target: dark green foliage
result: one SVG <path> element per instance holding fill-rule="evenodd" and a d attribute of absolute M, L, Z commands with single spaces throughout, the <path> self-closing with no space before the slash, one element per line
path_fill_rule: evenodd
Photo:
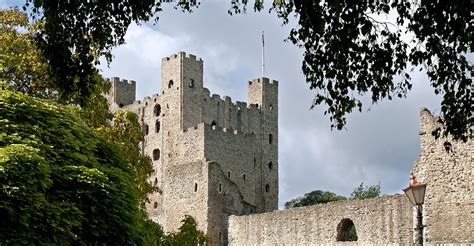
<path fill-rule="evenodd" d="M 31 98 L 22 94 L 0 90 L 0 242 L 8 244 L 39 244 L 50 243 L 64 245 L 76 243 L 125 245 L 134 244 L 146 244 L 151 241 L 157 241 L 156 237 L 160 238 L 160 234 L 153 236 L 151 232 L 141 230 L 149 227 L 156 233 L 160 232 L 159 228 L 144 219 L 146 214 L 139 207 L 138 193 L 132 181 L 132 169 L 116 147 L 97 135 L 87 127 L 71 108 Z"/>
<path fill-rule="evenodd" d="M 148 200 L 147 195 L 153 191 L 157 191 L 157 187 L 153 187 L 147 180 L 152 172 L 153 168 L 152 163 L 149 157 L 142 154 L 140 147 L 143 141 L 143 136 L 137 115 L 133 113 L 125 111 L 118 111 L 114 116 L 111 123 L 103 126 L 97 129 L 98 133 L 110 142 L 116 144 L 129 164 L 132 171 L 132 179 L 136 187 L 141 204 L 144 210 L 144 203 Z"/>
<path fill-rule="evenodd" d="M 357 241 L 358 239 L 356 228 L 352 220 L 351 220 L 347 218 L 343 218 L 339 223 L 337 227 L 337 232 L 336 241 Z"/>
<path fill-rule="evenodd" d="M 201 231 L 197 230 L 197 224 L 195 220 L 192 216 L 186 215 L 184 220 L 182 220 L 182 224 L 178 232 L 171 233 L 165 237 L 165 241 L 164 245 L 175 246 L 191 246 L 204 245 L 208 240 L 207 236 Z"/>
<path fill-rule="evenodd" d="M 291 200 L 285 203 L 285 207 L 286 209 L 291 208 L 300 207 L 317 204 L 324 203 L 341 200 L 345 200 L 346 198 L 327 191 L 316 190 L 305 194 L 303 197 L 299 197 Z"/>
<path fill-rule="evenodd" d="M 470 23 L 474 2 L 469 0 L 453 1 L 436 0 L 432 1 L 360 1 L 326 0 L 317 1 L 298 0 L 294 1 L 275 1 L 273 7 L 286 24 L 290 15 L 295 14 L 299 25 L 291 30 L 289 40 L 305 49 L 302 69 L 311 88 L 317 92 L 312 106 L 323 104 L 327 106 L 325 113 L 329 115 L 334 127 L 341 130 L 346 124 L 345 115 L 355 109 L 362 110 L 361 96 L 365 94 L 371 95 L 372 103 L 376 103 L 386 98 L 390 100 L 394 97 L 405 97 L 412 87 L 410 75 L 406 71 L 407 65 L 423 65 L 427 73 L 436 94 L 441 93 L 443 97 L 441 112 L 444 118 L 440 120 L 445 126 L 444 136 L 450 134 L 456 139 L 465 141 L 472 136 L 472 118 L 471 114 L 474 110 L 471 91 L 473 63 L 466 60 L 466 55 L 474 49 L 474 26 Z M 396 23 L 392 23 L 376 20 L 375 15 L 386 15 L 392 10 L 398 14 Z M 408 44 L 402 37 L 405 33 L 414 37 Z M 439 129 L 432 134 L 440 137 Z M 406 30 L 400 27 L 407 24 Z"/>
<path fill-rule="evenodd" d="M 349 241 L 357 241 L 358 239 L 358 238 L 355 226 L 353 223 L 349 230 L 348 242 Z"/>
<path fill-rule="evenodd" d="M 49 65 L 49 71 L 55 84 L 58 88 L 60 99 L 67 102 L 76 102 L 83 105 L 94 89 L 96 81 L 93 76 L 98 71 L 95 67 L 99 62 L 99 57 L 105 57 L 109 63 L 112 58 L 111 49 L 115 46 L 124 43 L 124 36 L 129 25 L 133 22 L 146 21 L 153 17 L 157 12 L 161 11 L 161 1 L 150 0 L 132 1 L 120 1 L 116 0 L 96 1 L 59 1 L 26 0 L 25 11 L 27 6 L 32 6 L 33 16 L 41 18 L 44 22 L 44 29 L 36 36 L 40 48 Z M 191 1 L 177 1 L 176 6 L 184 10 L 190 10 L 193 5 Z"/>
<path fill-rule="evenodd" d="M 473 49 L 473 26 L 470 21 L 474 4 L 471 0 L 449 1 L 440 0 L 428 1 L 374 1 L 321 0 L 317 1 L 300 0 L 290 1 L 274 0 L 272 8 L 285 23 L 294 15 L 299 24 L 290 31 L 289 40 L 305 49 L 302 69 L 310 86 L 316 93 L 312 106 L 324 104 L 334 127 L 341 130 L 346 124 L 346 115 L 356 109 L 362 111 L 361 95 L 370 94 L 373 103 L 396 97 L 405 97 L 412 88 L 411 78 L 406 66 L 413 65 L 424 65 L 435 92 L 443 94 L 440 122 L 444 124 L 445 130 L 439 129 L 432 133 L 436 136 L 451 134 L 455 139 L 467 140 L 472 134 L 472 115 L 473 109 L 471 88 L 473 64 L 465 58 Z M 45 28 L 37 37 L 39 45 L 48 63 L 50 72 L 62 100 L 84 104 L 91 95 L 96 83 L 93 78 L 100 57 L 104 56 L 109 63 L 112 59 L 111 48 L 124 42 L 123 38 L 130 23 L 147 21 L 161 11 L 161 1 L 150 0 L 140 1 L 120 1 L 114 0 L 92 1 L 56 1 L 26 0 L 25 10 L 31 4 L 34 16 L 38 15 L 44 22 Z M 231 0 L 229 13 L 244 13 L 249 0 L 237 1 Z M 175 1 L 175 8 L 188 11 L 199 5 L 200 1 Z M 375 15 L 386 15 L 392 11 L 397 15 L 396 23 L 389 23 L 375 19 Z M 254 11 L 263 11 L 263 0 L 255 0 L 253 6 Z M 408 44 L 401 38 L 405 33 L 414 37 Z"/>
<path fill-rule="evenodd" d="M 351 199 L 360 199 L 375 198 L 380 196 L 380 184 L 377 185 L 363 186 L 363 181 L 358 187 L 354 189 L 354 190 L 351 194 Z"/>

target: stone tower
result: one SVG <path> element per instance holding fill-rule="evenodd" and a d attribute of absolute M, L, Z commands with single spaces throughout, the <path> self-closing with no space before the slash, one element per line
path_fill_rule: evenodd
<path fill-rule="evenodd" d="M 110 109 L 115 111 L 121 108 L 135 113 L 140 117 L 145 139 L 141 146 L 143 152 L 153 160 L 154 171 L 150 180 L 160 191 L 150 195 L 150 203 L 146 205 L 149 216 L 163 226 L 166 232 L 176 230 L 180 225 L 180 221 L 188 214 L 196 218 L 199 228 L 209 235 L 212 245 L 227 245 L 228 216 L 233 215 L 242 215 L 276 210 L 278 205 L 278 82 L 267 78 L 259 78 L 248 82 L 248 104 L 244 102 L 233 102 L 228 96 L 211 95 L 208 89 L 203 86 L 203 61 L 190 54 L 180 53 L 162 59 L 161 78 L 161 91 L 141 101 L 130 100 L 135 93 L 135 83 L 121 83 L 118 78 L 111 78 L 112 89 L 109 95 Z"/>
<path fill-rule="evenodd" d="M 113 77 L 108 80 L 111 82 L 111 88 L 108 96 L 109 104 L 115 104 L 120 107 L 133 103 L 135 100 L 136 86 L 136 82 L 132 80 L 119 80 L 121 79 L 117 77 Z"/>

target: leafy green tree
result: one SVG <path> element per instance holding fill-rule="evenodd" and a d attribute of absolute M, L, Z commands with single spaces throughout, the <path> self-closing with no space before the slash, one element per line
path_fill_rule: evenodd
<path fill-rule="evenodd" d="M 355 188 L 351 194 L 351 199 L 360 199 L 375 198 L 380 196 L 380 188 L 381 190 L 380 184 L 367 186 L 364 187 L 363 182 L 359 185 L 359 186 Z"/>
<path fill-rule="evenodd" d="M 287 209 L 291 208 L 307 206 L 316 204 L 332 202 L 332 201 L 345 200 L 346 198 L 327 191 L 316 190 L 305 194 L 303 197 L 299 197 L 286 202 L 285 204 L 285 208 Z"/>
<path fill-rule="evenodd" d="M 13 91 L 20 91 L 36 97 L 45 98 L 51 98 L 55 96 L 56 90 L 49 81 L 46 62 L 36 44 L 34 37 L 41 28 L 41 22 L 33 24 L 29 22 L 27 14 L 16 10 L 0 10 L 0 44 L 0 77 L 3 81 L 0 87 Z"/>
<path fill-rule="evenodd" d="M 34 99 L 21 93 L 15 93 L 5 90 L 0 90 L 0 219 L 0 242 L 6 244 L 57 244 L 61 245 L 78 244 L 111 244 L 128 245 L 132 244 L 145 245 L 159 240 L 161 229 L 146 218 L 143 211 L 140 207 L 139 192 L 130 177 L 134 176 L 132 169 L 117 147 L 98 135 L 84 124 L 72 106 L 62 106 L 51 102 Z"/>
<path fill-rule="evenodd" d="M 141 128 L 136 114 L 125 111 L 118 111 L 114 116 L 111 123 L 97 129 L 100 135 L 101 135 L 110 142 L 119 146 L 121 152 L 127 160 L 131 169 L 133 172 L 133 180 L 136 185 L 139 192 L 139 198 L 144 203 L 147 199 L 147 195 L 156 189 L 147 180 L 152 172 L 153 168 L 152 163 L 149 157 L 142 154 L 139 146 L 143 139 Z"/>
<path fill-rule="evenodd" d="M 166 236 L 163 245 L 176 246 L 192 246 L 205 245 L 206 242 L 208 242 L 208 237 L 201 231 L 197 229 L 197 223 L 193 217 L 185 214 L 185 218 L 182 220 L 182 224 L 177 232 L 172 233 Z"/>
<path fill-rule="evenodd" d="M 467 140 L 472 134 L 472 94 L 471 90 L 473 65 L 465 56 L 473 50 L 473 27 L 470 22 L 473 5 L 471 0 L 449 1 L 438 0 L 386 1 L 351 1 L 329 0 L 310 1 L 302 0 L 288 1 L 274 0 L 272 9 L 286 24 L 291 16 L 295 16 L 299 24 L 290 31 L 289 40 L 305 49 L 302 69 L 310 88 L 317 92 L 312 106 L 324 104 L 332 122 L 332 127 L 342 129 L 346 123 L 346 114 L 356 110 L 362 111 L 361 95 L 370 94 L 373 103 L 397 97 L 405 97 L 412 88 L 411 78 L 406 67 L 423 65 L 435 92 L 443 95 L 440 121 L 446 127 L 433 132 L 437 136 L 450 134 L 456 139 Z M 52 1 L 26 0 L 25 8 L 32 5 L 33 15 L 43 20 L 45 28 L 36 36 L 62 99 L 82 103 L 91 95 L 95 83 L 91 76 L 96 70 L 94 66 L 99 63 L 99 58 L 103 56 L 110 62 L 112 58 L 111 50 L 114 46 L 123 44 L 126 31 L 130 23 L 147 21 L 161 11 L 161 1 L 152 0 L 138 1 L 63 1 L 59 3 Z M 229 13 L 245 13 L 248 1 L 231 1 Z M 200 1 L 175 1 L 176 7 L 188 12 L 199 5 Z M 386 15 L 393 12 L 396 17 L 396 24 L 377 20 L 376 15 Z M 254 10 L 263 11 L 263 0 L 254 0 Z M 401 37 L 406 34 L 414 37 L 407 43 Z"/>
<path fill-rule="evenodd" d="M 312 90 L 317 92 L 312 106 L 323 104 L 327 106 L 325 113 L 329 114 L 335 128 L 342 129 L 346 123 L 345 115 L 355 109 L 362 110 L 361 95 L 369 94 L 374 104 L 385 98 L 390 100 L 395 97 L 405 97 L 412 87 L 411 78 L 407 69 L 408 65 L 423 65 L 435 93 L 444 95 L 441 105 L 442 118 L 440 122 L 446 126 L 443 135 L 451 134 L 456 139 L 467 140 L 472 134 L 472 114 L 474 108 L 472 102 L 472 77 L 473 63 L 468 61 L 467 56 L 474 47 L 474 27 L 469 24 L 474 3 L 468 0 L 449 2 L 441 0 L 383 1 L 336 1 L 332 0 L 310 1 L 275 1 L 274 8 L 286 24 L 290 15 L 296 14 L 299 24 L 291 30 L 289 40 L 305 49 L 302 69 Z M 377 16 L 385 17 L 392 12 L 396 17 L 396 23 L 381 21 Z M 403 39 L 404 35 L 414 36 L 408 43 Z M 439 137 L 441 128 L 433 133 Z"/>
<path fill-rule="evenodd" d="M 33 23 L 28 20 L 27 14 L 15 9 L 8 10 L 0 10 L 0 53 L 0 87 L 15 92 L 22 92 L 34 97 L 52 99 L 58 99 L 58 87 L 54 84 L 49 72 L 46 60 L 39 49 L 36 41 L 33 37 L 44 29 L 42 22 L 37 22 Z M 83 120 L 90 126 L 96 128 L 107 124 L 111 117 L 108 111 L 107 101 L 103 95 L 108 92 L 111 85 L 96 72 L 91 75 L 93 82 L 93 87 L 90 97 L 84 100 L 80 113 Z"/>

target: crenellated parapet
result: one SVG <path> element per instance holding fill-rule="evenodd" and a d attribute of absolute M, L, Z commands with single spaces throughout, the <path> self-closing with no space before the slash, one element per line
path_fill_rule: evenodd
<path fill-rule="evenodd" d="M 188 58 L 186 59 L 193 60 L 198 62 L 202 62 L 204 61 L 200 58 L 197 58 L 195 55 L 184 52 L 181 51 L 176 54 L 162 58 L 162 62 L 164 62 L 176 59 L 183 59 Z"/>
<path fill-rule="evenodd" d="M 108 100 L 109 104 L 115 104 L 119 106 L 117 107 L 122 107 L 131 104 L 135 100 L 136 86 L 136 82 L 133 80 L 120 79 L 119 77 L 113 77 L 107 80 L 111 83 L 111 88 L 108 94 L 106 95 Z"/>

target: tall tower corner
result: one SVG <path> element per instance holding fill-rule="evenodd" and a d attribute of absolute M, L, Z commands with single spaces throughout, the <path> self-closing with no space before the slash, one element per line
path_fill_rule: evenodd
<path fill-rule="evenodd" d="M 111 77 L 110 79 L 106 79 L 111 83 L 111 89 L 107 95 L 107 99 L 110 104 L 116 104 L 121 107 L 131 104 L 135 101 L 136 89 L 136 82 L 133 80 L 120 79 L 119 77 Z"/>

